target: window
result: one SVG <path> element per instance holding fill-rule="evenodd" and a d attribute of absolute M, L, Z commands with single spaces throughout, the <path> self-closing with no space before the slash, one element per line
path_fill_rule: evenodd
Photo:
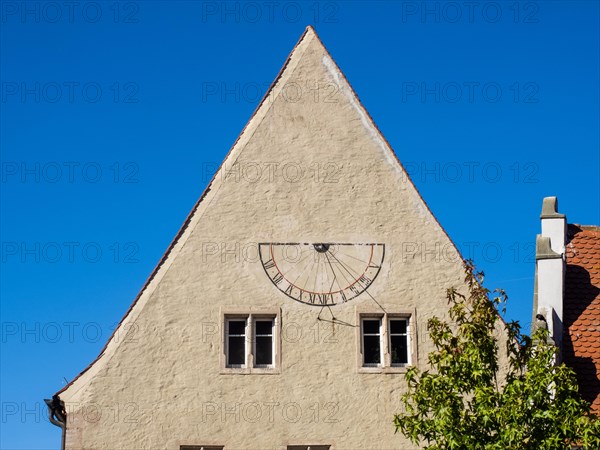
<path fill-rule="evenodd" d="M 279 346 L 278 339 L 279 335 L 277 328 L 279 313 L 269 314 L 262 313 L 258 314 L 251 313 L 247 314 L 224 314 L 224 368 L 226 373 L 243 372 L 241 373 L 264 372 L 274 373 L 274 369 L 278 368 Z"/>
<path fill-rule="evenodd" d="M 328 450 L 330 449 L 330 445 L 288 445 L 286 450 Z"/>
<path fill-rule="evenodd" d="M 360 359 L 359 364 L 365 372 L 377 371 L 392 372 L 412 364 L 413 352 L 411 337 L 411 321 L 410 314 L 366 314 L 360 314 Z"/>
<path fill-rule="evenodd" d="M 254 343 L 254 357 L 255 355 L 254 363 L 256 367 L 273 367 L 273 337 L 274 319 L 257 319 L 254 323 L 254 334 L 255 338 Z"/>
<path fill-rule="evenodd" d="M 389 329 L 390 341 L 389 345 L 391 358 L 391 366 L 402 366 L 407 365 L 409 360 L 408 343 L 408 319 L 389 319 Z"/>
<path fill-rule="evenodd" d="M 363 350 L 363 364 L 367 367 L 379 367 L 381 364 L 381 322 L 382 322 L 381 318 L 366 318 L 362 320 Z"/>
<path fill-rule="evenodd" d="M 241 319 L 236 318 L 226 320 L 227 346 L 227 367 L 244 367 L 246 363 L 246 337 L 247 319 Z"/>

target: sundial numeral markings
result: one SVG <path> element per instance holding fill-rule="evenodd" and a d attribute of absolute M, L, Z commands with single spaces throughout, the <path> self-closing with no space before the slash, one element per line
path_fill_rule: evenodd
<path fill-rule="evenodd" d="M 333 303 L 333 295 L 329 293 L 320 294 L 318 293 L 309 293 L 309 299 L 310 303 L 315 304 L 327 305 L 328 304 L 328 300 L 331 300 L 332 305 Z"/>
<path fill-rule="evenodd" d="M 259 253 L 266 273 L 276 287 L 287 296 L 298 301 L 316 306 L 328 306 L 346 302 L 366 292 L 380 272 L 385 249 L 384 244 L 375 244 L 291 243 L 260 244 Z M 293 259 L 288 255 L 287 246 L 297 246 Z"/>
<path fill-rule="evenodd" d="M 286 288 L 284 292 L 288 295 L 292 296 L 293 287 L 290 283 L 287 288 Z"/>
<path fill-rule="evenodd" d="M 276 273 L 272 279 L 275 284 L 279 284 L 284 278 L 282 274 L 278 272 L 277 275 Z"/>
<path fill-rule="evenodd" d="M 355 284 L 354 284 L 349 287 L 349 289 L 350 291 L 355 294 L 355 296 L 360 294 L 361 292 L 356 286 Z"/>
<path fill-rule="evenodd" d="M 358 280 L 358 282 L 363 284 L 366 288 L 370 284 L 372 280 L 368 278 L 364 275 L 362 275 Z"/>

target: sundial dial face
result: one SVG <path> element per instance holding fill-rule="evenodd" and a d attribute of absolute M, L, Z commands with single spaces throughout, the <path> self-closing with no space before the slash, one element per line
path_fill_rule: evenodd
<path fill-rule="evenodd" d="M 259 253 L 261 262 L 266 274 L 275 287 L 290 298 L 309 305 L 320 306 L 328 306 L 344 303 L 357 297 L 367 291 L 380 272 L 385 253 L 385 245 L 378 243 L 336 243 L 321 242 L 317 243 L 259 243 Z"/>

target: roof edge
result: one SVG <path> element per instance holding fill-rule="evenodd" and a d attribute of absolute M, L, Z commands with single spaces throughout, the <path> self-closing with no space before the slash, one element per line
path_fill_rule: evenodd
<path fill-rule="evenodd" d="M 434 214 L 416 186 L 409 174 L 398 157 L 392 146 L 379 128 L 366 108 L 363 104 L 355 90 L 325 45 L 321 40 L 319 36 L 312 26 L 308 26 L 305 33 L 311 30 L 324 49 L 326 54 L 331 60 L 340 74 L 342 78 L 348 85 L 352 94 L 356 99 L 359 105 L 369 122 L 374 128 L 402 170 L 405 174 L 408 181 L 423 204 L 430 215 L 456 251 L 463 264 L 466 265 L 467 261 L 458 248 L 453 240 Z M 508 324 L 497 309 L 494 308 L 502 324 L 507 328 Z"/>
<path fill-rule="evenodd" d="M 120 329 L 124 321 L 128 318 L 142 296 L 168 259 L 176 245 L 179 241 L 190 224 L 200 205 L 211 190 L 213 184 L 226 161 L 236 147 L 242 137 L 257 114 L 261 109 L 284 73 L 297 49 L 308 35 L 313 34 L 318 38 L 317 34 L 313 27 L 309 25 L 298 40 L 286 59 L 282 67 L 248 120 L 246 124 L 223 159 L 221 163 L 199 198 L 191 209 L 180 228 L 157 264 L 154 268 L 137 295 L 115 328 L 98 355 L 88 366 L 53 395 L 59 396 L 69 388 L 98 362 L 105 353 L 109 344 Z"/>
<path fill-rule="evenodd" d="M 458 248 L 420 193 L 409 174 L 402 164 L 392 146 L 376 124 L 372 117 L 361 101 L 359 97 L 344 73 L 321 40 L 313 26 L 309 24 L 288 55 L 283 65 L 244 127 L 223 159 L 221 163 L 199 198 L 190 211 L 177 233 L 143 285 L 139 292 L 115 328 L 98 355 L 88 366 L 53 395 L 59 396 L 68 389 L 94 366 L 105 355 L 107 348 L 124 323 L 129 317 L 142 296 L 159 273 L 171 255 L 173 250 L 184 234 L 203 201 L 210 192 L 219 173 L 246 131 L 264 105 L 285 72 L 289 64 L 299 47 L 306 38 L 314 35 L 332 62 L 344 81 L 349 87 L 370 124 L 376 131 L 406 176 L 408 181 L 432 218 L 452 245 L 463 263 L 467 262 Z M 506 321 L 497 310 L 498 316 L 506 326 Z"/>
<path fill-rule="evenodd" d="M 348 85 L 352 93 L 355 97 L 369 122 L 374 128 L 394 157 L 396 161 L 405 174 L 408 181 L 415 191 L 418 197 L 423 203 L 428 212 L 455 249 L 463 262 L 467 262 L 448 233 L 438 220 L 414 183 L 408 171 L 406 170 L 392 146 L 379 128 L 370 114 L 362 102 L 346 76 L 328 50 L 312 26 L 307 26 L 307 32 L 309 29 L 314 32 L 315 36 L 325 50 L 326 53 L 335 65 L 336 68 L 341 75 L 343 79 Z"/>

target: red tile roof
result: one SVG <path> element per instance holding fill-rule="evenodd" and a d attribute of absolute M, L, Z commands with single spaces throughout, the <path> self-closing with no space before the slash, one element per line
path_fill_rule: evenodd
<path fill-rule="evenodd" d="M 565 363 L 576 371 L 581 394 L 588 401 L 592 403 L 593 410 L 600 414 L 600 227 L 575 225 L 568 224 L 568 242 L 566 250 L 566 257 L 567 263 L 565 285 L 564 310 L 564 325 L 566 329 L 563 339 L 563 359 Z"/>

